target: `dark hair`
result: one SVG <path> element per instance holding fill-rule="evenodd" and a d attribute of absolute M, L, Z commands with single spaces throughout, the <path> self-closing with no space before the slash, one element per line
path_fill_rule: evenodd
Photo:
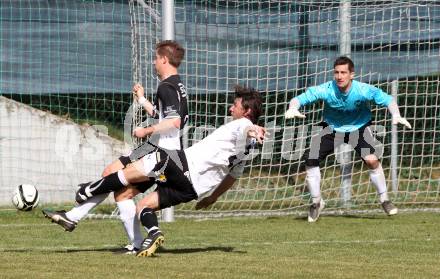
<path fill-rule="evenodd" d="M 168 58 L 170 64 L 176 68 L 180 66 L 181 62 L 183 59 L 185 51 L 183 47 L 179 45 L 176 41 L 170 40 L 164 40 L 166 41 L 159 42 L 156 46 L 156 50 L 159 55 L 163 57 L 164 56 Z"/>
<path fill-rule="evenodd" d="M 236 85 L 235 88 L 235 98 L 241 98 L 241 102 L 242 106 L 246 111 L 250 108 L 250 113 L 247 117 L 255 124 L 257 123 L 259 118 L 262 113 L 262 102 L 261 97 L 259 92 L 253 88 L 249 88 L 240 86 L 241 85 Z"/>
<path fill-rule="evenodd" d="M 339 65 L 348 65 L 348 68 L 350 72 L 354 72 L 354 65 L 353 61 L 349 58 L 344 56 L 341 56 L 337 58 L 334 63 L 334 68 Z"/>

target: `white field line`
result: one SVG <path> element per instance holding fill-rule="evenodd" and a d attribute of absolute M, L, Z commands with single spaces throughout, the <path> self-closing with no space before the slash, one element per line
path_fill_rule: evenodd
<path fill-rule="evenodd" d="M 283 244 L 290 245 L 288 244 L 295 245 L 299 245 L 303 244 L 307 245 L 318 244 L 379 244 L 391 242 L 425 242 L 436 241 L 433 239 L 428 238 L 426 239 L 391 239 L 369 240 L 346 240 L 348 241 L 340 240 L 317 240 L 295 241 L 291 241 L 269 242 L 264 242 L 260 243 L 256 242 L 255 243 L 251 242 L 241 242 L 242 245 L 249 245 L 249 246 L 261 244 L 266 245 Z"/>

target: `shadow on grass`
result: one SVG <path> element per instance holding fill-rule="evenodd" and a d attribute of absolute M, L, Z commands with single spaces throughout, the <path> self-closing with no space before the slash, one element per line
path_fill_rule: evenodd
<path fill-rule="evenodd" d="M 228 253 L 247 253 L 246 251 L 242 251 L 234 250 L 236 248 L 232 247 L 212 246 L 209 247 L 191 248 L 167 249 L 162 247 L 159 248 L 158 253 L 167 253 L 178 254 L 197 253 L 215 251 L 216 251 Z"/>
<path fill-rule="evenodd" d="M 121 253 L 125 251 L 127 251 L 126 250 L 120 247 L 104 247 L 98 248 L 100 247 L 80 248 L 81 247 L 75 248 L 60 248 L 58 249 L 55 247 L 52 249 L 26 248 L 6 249 L 1 250 L 1 252 L 23 252 L 27 253 L 31 252 L 50 253 L 65 253 L 86 252 L 111 252 L 116 253 L 120 252 Z"/>
<path fill-rule="evenodd" d="M 48 250 L 44 249 L 34 249 L 30 248 L 26 249 L 22 248 L 12 249 L 4 249 L 0 252 L 27 253 L 31 252 L 48 253 L 69 253 L 92 252 L 111 252 L 114 254 L 124 254 L 127 250 L 123 248 L 119 247 L 104 247 L 100 248 L 96 247 L 91 247 L 89 248 L 64 248 L 56 249 L 56 248 Z M 161 247 L 157 250 L 157 253 L 183 254 L 196 253 L 200 253 L 213 251 L 217 251 L 227 253 L 239 253 L 243 254 L 248 252 L 235 250 L 234 251 L 235 247 L 210 246 L 211 247 L 188 248 L 168 249 Z"/>
<path fill-rule="evenodd" d="M 356 219 L 366 219 L 377 220 L 381 220 L 391 218 L 384 214 L 372 215 L 358 215 L 350 214 L 348 215 L 340 215 L 330 216 L 333 217 L 343 218 Z"/>

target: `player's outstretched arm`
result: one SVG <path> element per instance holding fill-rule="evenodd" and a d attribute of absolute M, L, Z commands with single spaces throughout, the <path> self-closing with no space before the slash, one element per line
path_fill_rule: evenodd
<path fill-rule="evenodd" d="M 147 112 L 150 116 L 154 116 L 154 107 L 151 102 L 146 99 L 144 95 L 144 88 L 138 83 L 134 85 L 132 90 L 133 94 L 137 101 Z"/>
<path fill-rule="evenodd" d="M 235 178 L 229 175 L 227 175 L 217 187 L 211 194 L 211 195 L 204 198 L 198 202 L 197 202 L 196 207 L 197 211 L 199 209 L 205 208 L 216 202 L 218 198 L 219 197 L 229 189 L 231 188 L 236 180 Z"/>
<path fill-rule="evenodd" d="M 180 118 L 172 118 L 170 119 L 165 119 L 158 123 L 154 125 L 146 127 L 138 127 L 133 130 L 133 136 L 137 137 L 138 138 L 142 138 L 150 136 L 153 134 L 158 134 L 165 133 L 172 129 L 179 128 L 180 126 Z"/>
<path fill-rule="evenodd" d="M 297 118 L 303 118 L 307 117 L 305 115 L 300 113 L 299 110 L 300 105 L 299 101 L 295 98 L 293 98 L 289 104 L 289 108 L 285 113 L 285 117 L 286 119 Z"/>
<path fill-rule="evenodd" d="M 411 129 L 412 127 L 410 123 L 403 117 L 401 117 L 397 103 L 393 100 L 387 107 L 390 112 L 392 116 L 392 124 L 394 125 L 401 124 Z"/>

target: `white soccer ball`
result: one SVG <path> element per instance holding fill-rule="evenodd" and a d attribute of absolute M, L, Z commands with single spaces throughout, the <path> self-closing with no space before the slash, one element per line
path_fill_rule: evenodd
<path fill-rule="evenodd" d="M 39 195 L 38 191 L 35 186 L 28 184 L 22 184 L 17 187 L 14 191 L 12 198 L 12 202 L 17 209 L 24 211 L 29 211 L 36 207 L 38 205 L 39 199 Z"/>

